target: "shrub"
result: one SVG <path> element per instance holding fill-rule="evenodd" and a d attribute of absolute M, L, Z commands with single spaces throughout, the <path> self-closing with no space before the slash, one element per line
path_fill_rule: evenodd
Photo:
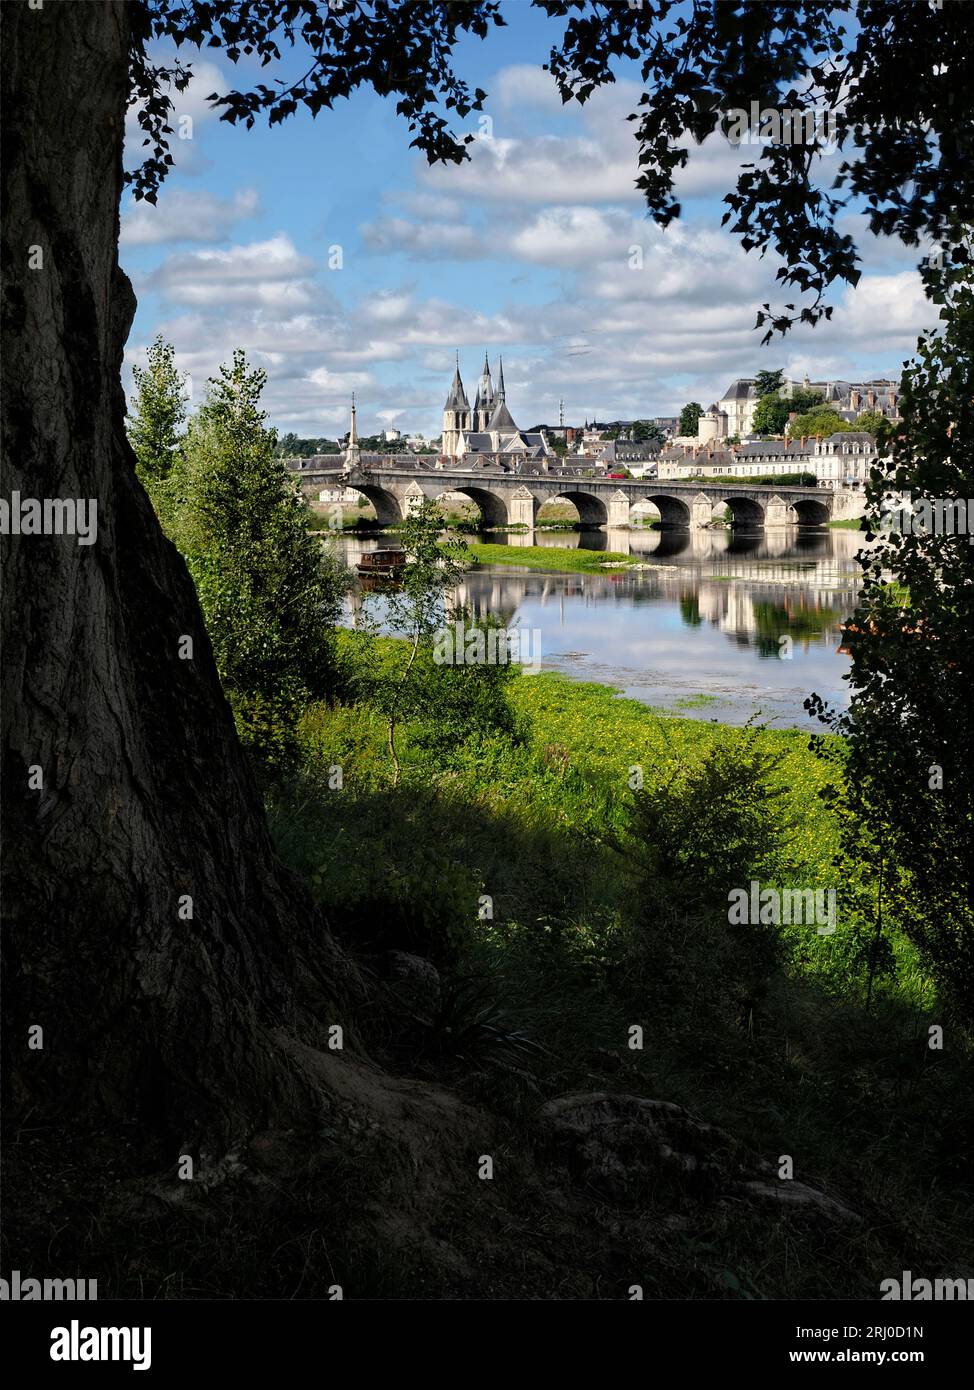
<path fill-rule="evenodd" d="M 686 1025 L 702 1011 L 720 1018 L 750 1018 L 785 950 L 777 929 L 766 924 L 731 925 L 728 919 L 728 893 L 756 879 L 767 885 L 788 876 L 787 844 L 793 827 L 781 805 L 786 789 L 775 780 L 780 759 L 757 745 L 757 731 L 723 737 L 697 759 L 673 761 L 649 787 L 633 793 L 622 846 L 637 881 L 622 969 L 638 986 L 671 1011 L 676 1026 Z"/>

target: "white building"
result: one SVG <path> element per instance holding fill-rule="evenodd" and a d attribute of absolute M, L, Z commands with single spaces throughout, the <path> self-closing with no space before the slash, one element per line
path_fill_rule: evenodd
<path fill-rule="evenodd" d="M 697 477 L 739 479 L 754 477 L 772 477 L 806 473 L 814 474 L 817 485 L 861 490 L 867 481 L 870 468 L 881 458 L 873 437 L 864 431 L 835 432 L 827 437 L 806 439 L 758 441 L 731 447 L 668 448 L 659 455 L 658 474 L 659 479 L 687 480 Z"/>

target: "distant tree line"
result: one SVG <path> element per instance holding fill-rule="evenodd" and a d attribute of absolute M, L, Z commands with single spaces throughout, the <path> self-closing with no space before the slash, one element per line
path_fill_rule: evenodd
<path fill-rule="evenodd" d="M 301 438 L 291 431 L 279 438 L 274 450 L 274 455 L 279 458 L 294 457 L 310 457 L 321 454 L 338 454 L 340 450 L 338 442 L 327 438 Z"/>

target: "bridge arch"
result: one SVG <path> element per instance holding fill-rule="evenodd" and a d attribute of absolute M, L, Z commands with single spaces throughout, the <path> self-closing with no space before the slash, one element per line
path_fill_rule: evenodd
<path fill-rule="evenodd" d="M 544 500 L 554 502 L 564 500 L 571 502 L 577 510 L 580 524 L 587 526 L 602 526 L 608 523 L 608 508 L 600 496 L 577 490 L 565 490 Z"/>
<path fill-rule="evenodd" d="M 689 528 L 691 517 L 690 510 L 686 503 L 680 497 L 655 492 L 641 495 L 638 500 L 652 503 L 660 513 L 660 524 L 662 528 L 673 527 L 684 529 Z"/>
<path fill-rule="evenodd" d="M 403 512 L 399 501 L 393 492 L 374 484 L 351 481 L 345 485 L 367 498 L 374 508 L 378 526 L 397 526 L 403 519 Z"/>
<path fill-rule="evenodd" d="M 731 526 L 736 527 L 743 527 L 749 529 L 763 528 L 765 521 L 765 511 L 759 502 L 751 498 L 736 495 L 732 495 L 720 499 L 731 513 Z"/>
<path fill-rule="evenodd" d="M 791 504 L 800 526 L 819 526 L 827 524 L 831 516 L 829 508 L 827 504 L 816 499 L 808 498 L 797 500 Z"/>
<path fill-rule="evenodd" d="M 507 525 L 509 520 L 508 507 L 504 499 L 488 489 L 472 485 L 458 484 L 439 491 L 433 499 L 438 502 L 449 492 L 460 494 L 469 499 L 479 508 L 484 525 L 488 527 Z"/>

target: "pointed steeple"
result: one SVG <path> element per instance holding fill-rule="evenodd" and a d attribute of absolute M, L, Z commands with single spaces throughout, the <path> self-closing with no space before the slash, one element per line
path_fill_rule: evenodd
<path fill-rule="evenodd" d="M 506 391 L 504 382 L 502 358 L 499 358 L 498 377 L 498 382 L 493 401 L 493 407 L 488 425 L 488 429 L 492 431 L 503 431 L 516 430 L 517 427 L 506 404 Z"/>
<path fill-rule="evenodd" d="M 488 356 L 485 349 L 484 366 L 479 384 L 473 412 L 473 430 L 481 431 L 486 429 L 493 406 L 494 400 L 494 390 L 491 378 Z"/>
<path fill-rule="evenodd" d="M 443 456 L 452 457 L 459 455 L 462 436 L 471 427 L 470 408 L 460 375 L 459 366 L 459 352 L 457 352 L 456 368 L 453 380 L 443 413 L 443 424 L 441 440 L 441 448 Z"/>
<path fill-rule="evenodd" d="M 444 407 L 445 410 L 469 410 L 469 404 L 460 375 L 459 366 L 459 354 L 457 351 L 457 359 L 455 373 L 449 394 Z"/>
<path fill-rule="evenodd" d="M 503 364 L 502 357 L 499 357 L 499 368 L 498 383 L 494 400 L 495 406 L 506 402 L 506 395 L 503 372 Z"/>

